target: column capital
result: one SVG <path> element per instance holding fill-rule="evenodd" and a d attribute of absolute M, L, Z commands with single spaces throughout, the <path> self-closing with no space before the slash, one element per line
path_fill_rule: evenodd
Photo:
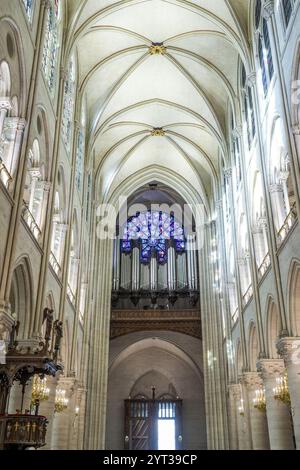
<path fill-rule="evenodd" d="M 259 373 L 257 372 L 244 372 L 241 377 L 240 379 L 242 383 L 246 386 L 248 390 L 255 390 L 261 388 L 263 385 L 263 381 Z"/>
<path fill-rule="evenodd" d="M 42 5 L 43 5 L 45 9 L 50 9 L 51 4 L 50 0 L 42 0 Z"/>
<path fill-rule="evenodd" d="M 22 131 L 23 132 L 25 128 L 27 123 L 25 119 L 23 118 L 19 118 L 18 120 L 17 129 L 18 131 Z"/>
<path fill-rule="evenodd" d="M 289 176 L 290 172 L 288 171 L 282 171 L 281 169 L 279 176 L 280 182 L 286 182 Z"/>
<path fill-rule="evenodd" d="M 257 369 L 258 371 L 261 375 L 264 380 L 270 378 L 274 378 L 284 373 L 285 369 L 284 363 L 283 359 L 262 359 L 257 362 Z"/>
<path fill-rule="evenodd" d="M 232 177 L 232 168 L 228 168 L 224 170 L 224 175 L 226 180 L 229 181 Z"/>
<path fill-rule="evenodd" d="M 274 5 L 274 0 L 266 0 L 263 6 L 262 14 L 265 19 L 268 20 L 273 15 L 275 10 Z"/>
<path fill-rule="evenodd" d="M 36 167 L 32 167 L 28 169 L 28 173 L 29 173 L 31 178 L 34 179 L 38 180 L 41 176 L 40 168 Z"/>
<path fill-rule="evenodd" d="M 232 131 L 232 135 L 234 139 L 240 139 L 243 133 L 243 129 L 241 125 L 237 125 Z"/>
<path fill-rule="evenodd" d="M 68 77 L 68 70 L 63 66 L 62 65 L 60 69 L 60 73 L 61 79 L 65 82 L 66 82 Z"/>
<path fill-rule="evenodd" d="M 300 125 L 298 124 L 294 124 L 292 127 L 292 131 L 294 135 L 300 135 Z"/>
<path fill-rule="evenodd" d="M 273 183 L 275 184 L 270 184 L 269 187 L 269 192 L 271 193 L 275 193 L 282 192 L 283 190 L 282 185 L 277 183 Z"/>
<path fill-rule="evenodd" d="M 234 384 L 236 383 L 228 385 L 228 390 L 229 392 L 233 397 L 236 401 L 240 401 L 242 397 L 241 388 L 240 384 Z"/>
<path fill-rule="evenodd" d="M 0 97 L 0 110 L 4 109 L 8 111 L 9 110 L 13 107 L 12 106 L 11 101 L 9 97 Z"/>
<path fill-rule="evenodd" d="M 276 344 L 277 350 L 281 357 L 283 358 L 286 365 L 300 365 L 300 337 L 283 337 L 278 340 Z"/>
<path fill-rule="evenodd" d="M 215 201 L 215 205 L 216 209 L 222 209 L 223 202 L 222 199 L 219 199 Z"/>
<path fill-rule="evenodd" d="M 62 233 L 66 233 L 68 229 L 68 224 L 66 224 L 61 222 L 60 221 L 57 225 L 59 229 L 60 229 Z"/>
<path fill-rule="evenodd" d="M 66 393 L 68 397 L 69 397 L 73 395 L 77 387 L 77 379 L 74 377 L 72 377 L 60 376 L 57 385 L 57 387 L 66 390 Z"/>
<path fill-rule="evenodd" d="M 247 84 L 250 88 L 255 86 L 256 82 L 256 76 L 257 76 L 255 71 L 251 72 L 250 72 L 247 77 L 246 82 Z"/>
<path fill-rule="evenodd" d="M 47 193 L 49 193 L 51 189 L 52 185 L 52 183 L 48 181 L 41 181 L 40 183 L 43 190 Z"/>
<path fill-rule="evenodd" d="M 245 256 L 243 257 L 239 257 L 237 258 L 237 262 L 238 266 L 245 266 L 247 264 L 247 260 Z"/>
<path fill-rule="evenodd" d="M 261 234 L 262 233 L 262 229 L 261 225 L 258 220 L 257 222 L 252 225 L 251 230 L 251 231 L 253 235 L 257 234 Z"/>

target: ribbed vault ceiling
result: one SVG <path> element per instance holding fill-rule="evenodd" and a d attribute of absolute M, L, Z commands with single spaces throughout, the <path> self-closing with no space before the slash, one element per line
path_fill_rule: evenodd
<path fill-rule="evenodd" d="M 68 2 L 69 30 L 69 50 L 76 50 L 79 72 L 79 90 L 87 104 L 90 139 L 90 149 L 94 149 L 95 167 L 99 174 L 103 193 L 138 171 L 151 165 L 164 166 L 180 174 L 196 188 L 201 186 L 209 197 L 213 189 L 213 182 L 218 171 L 220 155 L 226 151 L 225 137 L 228 103 L 235 105 L 237 94 L 237 70 L 239 57 L 246 59 L 248 53 L 246 36 L 249 5 L 250 0 L 146 0 L 142 1 L 124 0 L 118 2 L 93 0 L 73 0 Z M 153 44 L 163 45 L 158 54 L 151 54 Z"/>

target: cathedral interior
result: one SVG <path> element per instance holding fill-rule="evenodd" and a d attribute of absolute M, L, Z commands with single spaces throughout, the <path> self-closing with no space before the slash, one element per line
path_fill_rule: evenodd
<path fill-rule="evenodd" d="M 300 450 L 300 229 L 298 219 L 300 208 L 300 0 L 0 0 L 0 450 Z"/>

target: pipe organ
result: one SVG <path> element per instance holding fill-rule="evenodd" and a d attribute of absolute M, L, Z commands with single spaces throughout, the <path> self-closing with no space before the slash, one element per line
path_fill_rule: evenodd
<path fill-rule="evenodd" d="M 138 215 L 129 220 L 128 224 L 114 241 L 113 276 L 112 296 L 113 304 L 121 306 L 119 300 L 123 299 L 124 308 L 130 308 L 130 300 L 136 305 L 141 299 L 146 298 L 152 299 L 150 304 L 157 304 L 158 298 L 163 304 L 158 308 L 168 308 L 170 299 L 172 306 L 180 298 L 189 298 L 189 302 L 195 305 L 198 300 L 198 279 L 197 252 L 193 247 L 193 243 L 189 237 L 185 238 L 183 230 L 169 215 L 163 218 L 161 213 L 156 213 L 156 219 L 150 211 L 142 216 Z"/>
<path fill-rule="evenodd" d="M 183 289 L 198 290 L 197 257 L 195 251 L 177 254 L 172 246 L 168 251 L 168 261 L 162 265 L 158 264 L 156 257 L 152 256 L 149 264 L 140 263 L 139 248 L 135 247 L 131 253 L 120 253 L 119 246 L 120 242 L 117 238 L 115 241 L 113 272 L 113 290 L 117 291 L 121 289 L 133 291 L 144 290 L 167 290 L 171 291 L 179 289 Z"/>

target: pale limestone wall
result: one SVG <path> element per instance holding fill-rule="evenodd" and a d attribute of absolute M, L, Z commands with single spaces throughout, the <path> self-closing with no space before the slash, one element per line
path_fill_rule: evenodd
<path fill-rule="evenodd" d="M 110 367 L 108 389 L 108 399 L 106 445 L 106 449 L 122 449 L 124 445 L 124 404 L 123 400 L 137 393 L 145 393 L 151 398 L 151 386 L 156 386 L 156 396 L 174 389 L 183 402 L 183 449 L 206 449 L 206 431 L 204 403 L 204 383 L 203 385 L 201 342 L 195 339 L 179 333 L 153 331 L 130 334 L 111 341 L 110 346 Z"/>

